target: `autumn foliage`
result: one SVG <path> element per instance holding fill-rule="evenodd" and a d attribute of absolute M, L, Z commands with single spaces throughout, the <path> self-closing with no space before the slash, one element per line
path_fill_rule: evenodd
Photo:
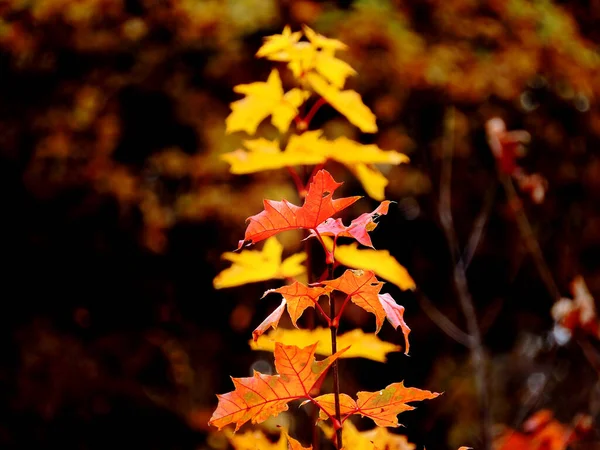
<path fill-rule="evenodd" d="M 281 134 L 288 133 L 293 122 L 296 132 L 289 137 L 285 150 L 280 150 L 278 142 L 260 138 L 244 141 L 245 148 L 222 155 L 231 166 L 231 172 L 239 174 L 286 168 L 295 183 L 302 206 L 286 200 L 264 200 L 262 211 L 248 218 L 246 230 L 236 252 L 223 254 L 233 265 L 215 277 L 214 287 L 223 288 L 275 278 L 288 280 L 288 284 L 266 291 L 262 297 L 279 294 L 282 302 L 253 332 L 252 348 L 273 351 L 277 373 L 271 376 L 254 371 L 253 377 L 233 378 L 234 390 L 218 396 L 218 405 L 208 423 L 220 429 L 233 423 L 235 431 L 248 422 L 258 424 L 287 410 L 290 402 L 298 400 L 318 407 L 318 421 L 328 421 L 333 431 L 328 434 L 338 449 L 360 448 L 361 438 L 347 420 L 355 414 L 371 419 L 376 426 L 370 448 L 386 448 L 401 437 L 381 431 L 383 427 L 399 427 L 397 414 L 414 409 L 409 403 L 436 398 L 438 393 L 406 386 L 400 381 L 375 392 L 358 392 L 355 397 L 340 392 L 337 359 L 345 357 L 367 357 L 383 362 L 387 352 L 400 350 L 400 346 L 385 343 L 376 337 L 386 319 L 404 335 L 404 352 L 408 354 L 410 329 L 404 319 L 404 307 L 398 305 L 389 293 L 381 293 L 384 283 L 377 278 L 378 274 L 404 289 L 414 289 L 414 284 L 405 269 L 387 252 L 374 249 L 369 232 L 375 229 L 379 218 L 387 214 L 393 202 L 383 199 L 386 180 L 373 164 L 401 164 L 409 159 L 395 151 L 384 151 L 373 145 L 363 145 L 346 138 L 324 139 L 320 130 L 308 130 L 312 116 L 324 103 L 329 104 L 365 133 L 377 132 L 376 118 L 356 91 L 342 89 L 347 77 L 356 73 L 349 65 L 335 56 L 335 52 L 347 48 L 342 42 L 324 37 L 305 26 L 302 33 L 285 28 L 282 34 L 267 37 L 256 55 L 285 64 L 298 85 L 285 92 L 278 69 L 271 70 L 267 81 L 240 85 L 233 90 L 246 97 L 231 103 L 231 113 L 226 120 L 228 132 L 243 131 L 252 135 L 267 117 Z M 360 196 L 338 197 L 336 192 L 342 185 L 324 167 L 329 160 L 340 162 L 358 177 L 367 193 L 382 203 L 371 212 L 363 213 L 346 225 L 338 215 L 358 201 Z M 282 259 L 282 248 L 275 235 L 292 230 L 303 230 L 307 247 L 315 239 L 320 243 L 327 269 L 317 280 L 302 263 L 307 261 L 307 251 Z M 375 316 L 375 335 L 345 333 L 338 338 L 337 332 L 344 310 L 352 303 Z M 286 310 L 294 327 L 308 308 L 315 308 L 329 329 L 295 330 L 278 330 L 279 321 Z M 320 389 L 329 367 L 333 367 L 334 392 L 321 394 Z M 314 166 L 306 185 L 296 166 Z M 291 448 L 304 448 L 285 431 L 281 431 Z M 302 114 L 302 105 L 312 99 L 312 106 L 308 113 Z M 338 245 L 338 239 L 354 239 L 355 245 Z M 338 278 L 332 276 L 339 265 L 348 266 Z M 265 241 L 261 251 L 245 249 Z M 344 298 L 337 312 L 334 297 Z M 330 355 L 320 361 L 315 358 L 316 352 Z M 359 350 L 368 342 L 371 346 L 368 352 Z M 329 313 L 320 303 L 328 299 Z M 298 280 L 298 276 L 308 277 L 309 283 Z M 349 439 L 341 440 L 345 428 Z M 237 438 L 229 437 L 234 446 Z"/>

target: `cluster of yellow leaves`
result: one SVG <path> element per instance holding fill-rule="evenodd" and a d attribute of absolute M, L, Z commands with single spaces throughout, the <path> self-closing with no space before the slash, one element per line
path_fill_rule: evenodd
<path fill-rule="evenodd" d="M 290 437 L 288 433 L 284 428 L 280 428 L 281 430 L 280 436 L 277 442 L 273 442 L 267 437 L 263 431 L 259 430 L 250 430 L 243 433 L 235 433 L 228 429 L 224 429 L 223 432 L 232 446 L 236 450 L 303 450 L 311 450 L 312 446 L 305 448 L 296 440 Z"/>
<path fill-rule="evenodd" d="M 399 164 L 409 161 L 407 156 L 396 151 L 385 151 L 374 145 L 363 145 L 343 137 L 330 141 L 323 138 L 320 130 L 304 133 L 310 118 L 300 116 L 300 108 L 314 92 L 364 132 L 373 133 L 377 131 L 376 117 L 363 102 L 360 95 L 352 90 L 341 90 L 348 76 L 356 74 L 354 69 L 335 56 L 335 51 L 345 49 L 346 45 L 337 40 L 327 38 L 304 26 L 304 31 L 307 41 L 300 41 L 302 32 L 292 32 L 287 26 L 281 34 L 266 37 L 263 45 L 258 51 L 256 56 L 287 63 L 299 86 L 285 92 L 279 72 L 273 68 L 266 82 L 257 82 L 235 86 L 234 91 L 246 96 L 230 104 L 232 111 L 226 120 L 226 132 L 244 131 L 251 135 L 255 134 L 260 123 L 269 116 L 273 125 L 283 134 L 287 132 L 294 118 L 298 121 L 300 134 L 291 136 L 285 150 L 281 151 L 279 141 L 261 138 L 243 141 L 245 148 L 224 154 L 222 158 L 231 165 L 230 172 L 236 174 L 244 174 L 293 166 L 323 164 L 328 160 L 333 160 L 345 165 L 360 181 L 368 195 L 377 200 L 383 200 L 385 187 L 389 182 L 374 164 Z"/>
<path fill-rule="evenodd" d="M 416 445 L 408 442 L 406 436 L 389 432 L 386 428 L 378 427 L 365 431 L 359 431 L 350 420 L 346 420 L 343 425 L 343 432 L 345 437 L 343 450 L 416 450 Z M 224 432 L 229 442 L 235 450 L 304 450 L 311 450 L 312 446 L 304 447 L 297 441 L 289 436 L 288 432 L 282 427 L 279 439 L 275 442 L 270 441 L 262 430 L 247 431 L 243 433 L 234 434 L 231 430 L 225 428 Z M 328 439 L 333 439 L 335 433 L 333 429 L 320 421 L 320 428 Z"/>
<path fill-rule="evenodd" d="M 346 117 L 352 123 L 364 132 L 373 133 L 377 131 L 376 118 L 369 108 L 363 103 L 359 94 L 351 90 L 342 90 L 348 76 L 353 75 L 357 72 L 345 62 L 335 57 L 335 51 L 344 50 L 348 47 L 338 40 L 327 38 L 321 35 L 304 25 L 303 29 L 308 41 L 300 41 L 302 32 L 292 32 L 289 26 L 285 27 L 282 34 L 267 37 L 264 44 L 258 51 L 256 56 L 280 62 L 286 62 L 294 77 L 304 86 L 310 88 Z"/>
<path fill-rule="evenodd" d="M 329 328 L 318 327 L 312 330 L 275 328 L 268 333 L 260 336 L 257 340 L 252 339 L 248 342 L 253 350 L 274 351 L 276 342 L 288 345 L 294 345 L 300 347 L 304 347 L 317 341 L 316 354 L 331 355 L 331 337 Z M 355 329 L 337 336 L 337 343 L 340 348 L 351 347 L 339 358 L 352 358 L 361 357 L 380 362 L 386 362 L 386 355 L 391 352 L 401 351 L 401 347 L 381 340 L 373 333 L 365 333 L 360 329 Z"/>
<path fill-rule="evenodd" d="M 365 431 L 359 431 L 350 420 L 346 420 L 343 424 L 344 445 L 343 450 L 415 450 L 416 445 L 408 442 L 406 436 L 389 432 L 387 428 L 383 427 L 378 427 Z M 321 422 L 319 424 L 324 433 L 329 439 L 333 439 L 335 432 L 332 428 Z"/>
<path fill-rule="evenodd" d="M 230 164 L 230 172 L 236 174 L 245 174 L 300 165 L 311 165 L 324 164 L 329 160 L 339 162 L 348 168 L 357 178 L 361 183 L 367 194 L 373 199 L 384 200 L 384 190 L 388 183 L 386 177 L 372 164 L 389 164 L 396 165 L 410 161 L 407 156 L 394 150 L 385 151 L 373 144 L 367 145 L 361 144 L 342 136 L 334 140 L 324 139 L 322 130 L 314 130 L 291 136 L 284 150 L 280 150 L 280 141 L 261 138 L 243 141 L 245 149 L 239 149 L 225 154 L 221 157 Z"/>
<path fill-rule="evenodd" d="M 232 266 L 219 273 L 213 281 L 214 287 L 218 289 L 239 286 L 253 282 L 265 281 L 271 279 L 295 278 L 305 273 L 305 268 L 300 264 L 306 259 L 306 254 L 302 252 L 291 256 L 282 261 L 282 246 L 274 236 L 266 240 L 262 250 L 244 250 L 239 253 L 227 252 L 223 254 L 222 258 L 232 262 Z M 407 270 L 386 250 L 359 249 L 357 242 L 347 245 L 338 245 L 335 250 L 335 257 L 337 262 L 349 268 L 372 271 L 378 276 L 391 282 L 402 290 L 415 289 L 416 285 Z M 323 240 L 329 251 L 333 249 L 333 240 L 324 235 Z"/>

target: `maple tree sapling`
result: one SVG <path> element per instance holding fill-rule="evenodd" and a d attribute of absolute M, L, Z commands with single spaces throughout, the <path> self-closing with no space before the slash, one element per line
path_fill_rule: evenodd
<path fill-rule="evenodd" d="M 385 284 L 376 277 L 382 277 L 402 289 L 414 289 L 415 285 L 407 271 L 386 250 L 375 250 L 369 233 L 375 229 L 379 218 L 387 214 L 393 201 L 385 200 L 385 186 L 389 182 L 374 164 L 400 164 L 409 161 L 406 156 L 394 150 L 385 151 L 374 145 L 364 145 L 344 137 L 331 140 L 324 138 L 322 130 L 308 130 L 317 110 L 327 103 L 365 133 L 377 132 L 376 118 L 357 92 L 343 89 L 346 79 L 357 72 L 334 54 L 347 47 L 341 41 L 327 38 L 304 26 L 302 32 L 293 32 L 286 26 L 281 34 L 267 37 L 255 56 L 285 64 L 298 84 L 286 92 L 278 69 L 272 69 L 266 81 L 239 85 L 233 90 L 245 97 L 232 103 L 226 126 L 227 133 L 239 131 L 254 135 L 265 118 L 283 135 L 295 127 L 282 151 L 279 141 L 260 138 L 243 140 L 244 148 L 222 155 L 233 174 L 247 174 L 267 170 L 286 169 L 294 182 L 302 204 L 297 205 L 285 199 L 279 201 L 264 199 L 262 211 L 248 218 L 244 238 L 239 241 L 237 251 L 223 254 L 233 265 L 216 276 L 214 286 L 218 289 L 273 279 L 285 279 L 286 285 L 265 291 L 263 297 L 281 295 L 281 302 L 254 330 L 250 344 L 253 349 L 273 351 L 276 374 L 266 375 L 255 371 L 252 377 L 232 378 L 235 390 L 218 396 L 218 404 L 209 422 L 219 430 L 233 423 L 236 431 L 247 422 L 260 423 L 287 410 L 291 401 L 314 404 L 319 413 L 314 418 L 337 449 L 382 448 L 407 439 L 388 432 L 385 427 L 399 427 L 397 415 L 415 408 L 407 403 L 436 398 L 438 393 L 394 383 L 376 392 L 358 392 L 355 397 L 340 392 L 337 362 L 340 358 L 365 357 L 384 362 L 387 352 L 400 350 L 401 346 L 383 342 L 376 336 L 386 319 L 404 335 L 404 352 L 408 354 L 410 329 L 404 319 L 404 309 L 387 293 L 380 293 Z M 340 163 L 356 176 L 369 196 L 381 202 L 373 211 L 364 213 L 346 225 L 337 215 L 356 203 L 361 196 L 337 197 L 336 192 L 342 185 L 324 168 L 329 160 Z M 314 277 L 308 250 L 282 260 L 283 248 L 275 236 L 288 230 L 304 230 L 306 250 L 314 239 L 322 246 L 327 270 L 319 277 Z M 345 310 L 351 303 L 375 315 L 375 334 L 356 330 L 338 336 L 337 331 Z M 362 437 L 348 419 L 357 414 L 372 420 L 377 426 L 371 431 L 378 446 Z M 328 328 L 299 329 L 298 321 L 309 307 L 315 309 Z M 333 392 L 319 395 L 321 386 L 329 368 L 333 370 Z M 277 329 L 279 322 L 286 309 L 295 330 Z M 282 429 L 280 443 L 299 449 L 303 447 Z M 296 166 L 311 166 L 312 172 L 305 181 Z M 258 444 L 262 435 L 248 434 L 243 437 Z M 227 432 L 233 446 L 243 447 L 231 432 Z M 338 239 L 352 239 L 354 244 L 338 245 Z M 340 276 L 334 277 L 334 269 L 346 266 Z M 249 248 L 264 241 L 262 251 Z M 310 101 L 312 105 L 307 113 L 300 112 Z M 337 308 L 334 295 L 344 299 Z M 327 312 L 320 302 L 327 299 L 329 308 Z M 319 361 L 316 353 L 327 356 Z M 343 429 L 349 436 L 342 440 Z"/>

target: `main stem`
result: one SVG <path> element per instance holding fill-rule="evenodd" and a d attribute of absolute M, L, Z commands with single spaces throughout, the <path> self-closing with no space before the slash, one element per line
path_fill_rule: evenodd
<path fill-rule="evenodd" d="M 337 449 L 340 450 L 343 446 L 342 437 L 341 418 L 340 399 L 339 376 L 338 360 L 335 360 L 332 366 L 335 412 L 336 423 L 334 425 L 336 431 L 337 441 Z M 329 300 L 330 312 L 330 316 L 332 319 L 330 327 L 331 335 L 331 340 L 332 354 L 337 353 L 337 335 L 338 323 L 334 319 L 336 316 L 336 307 L 334 298 L 330 295 Z M 328 265 L 328 279 L 333 279 L 333 271 L 334 263 Z"/>

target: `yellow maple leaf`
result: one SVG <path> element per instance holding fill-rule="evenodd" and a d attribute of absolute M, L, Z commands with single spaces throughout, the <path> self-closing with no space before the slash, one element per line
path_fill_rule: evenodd
<path fill-rule="evenodd" d="M 289 450 L 312 450 L 312 445 L 308 447 L 304 447 L 295 439 L 289 436 L 289 435 L 286 430 L 282 428 L 281 431 L 281 436 L 284 436 L 287 441 L 289 445 Z"/>
<path fill-rule="evenodd" d="M 244 141 L 244 145 L 248 150 L 241 149 L 224 154 L 220 157 L 230 164 L 230 172 L 236 174 L 246 174 L 266 170 L 278 169 L 288 166 L 323 164 L 330 159 L 344 164 L 359 180 L 370 197 L 380 201 L 385 198 L 384 191 L 388 181 L 383 174 L 371 164 L 401 164 L 410 160 L 407 156 L 394 150 L 384 150 L 373 144 L 364 145 L 344 137 L 340 137 L 332 141 L 324 139 L 322 130 L 306 131 L 300 135 L 292 135 L 284 151 L 280 150 L 279 141 L 260 138 Z"/>
<path fill-rule="evenodd" d="M 390 164 L 397 165 L 409 161 L 408 156 L 393 150 L 386 151 L 373 144 L 365 145 L 352 140 L 346 137 L 342 136 L 332 141 L 327 150 L 328 157 L 344 164 L 349 165 L 358 163 L 379 164 Z"/>
<path fill-rule="evenodd" d="M 416 445 L 408 442 L 406 436 L 393 433 L 384 427 L 376 427 L 370 430 L 360 432 L 350 420 L 346 420 L 343 425 L 344 446 L 342 450 L 414 450 Z M 328 439 L 332 439 L 334 433 L 333 428 L 320 421 L 319 425 Z"/>
<path fill-rule="evenodd" d="M 346 62 L 335 57 L 335 50 L 343 50 L 348 47 L 338 40 L 328 38 L 303 25 L 304 32 L 309 41 L 300 42 L 301 32 L 292 33 L 290 27 L 286 26 L 281 34 L 266 37 L 263 44 L 256 54 L 257 57 L 264 57 L 268 59 L 287 63 L 294 76 L 299 80 L 310 71 L 316 71 L 338 88 L 342 88 L 348 76 L 355 75 L 356 71 Z"/>
<path fill-rule="evenodd" d="M 257 82 L 234 86 L 234 92 L 246 95 L 246 97 L 230 104 L 232 111 L 226 119 L 226 132 L 245 131 L 251 135 L 255 133 L 259 123 L 271 114 L 272 122 L 281 133 L 285 133 L 288 129 L 291 122 L 298 112 L 298 107 L 309 97 L 310 93 L 300 89 L 294 88 L 284 94 L 280 77 L 277 70 L 273 68 L 266 82 Z"/>
<path fill-rule="evenodd" d="M 411 277 L 406 269 L 386 250 L 359 249 L 357 242 L 347 245 L 337 245 L 335 251 L 335 259 L 340 263 L 350 268 L 366 270 L 371 270 L 378 276 L 386 280 L 391 282 L 403 290 L 414 290 L 416 286 L 414 281 Z M 323 235 L 323 240 L 330 252 L 333 248 L 333 241 L 329 238 Z"/>
<path fill-rule="evenodd" d="M 385 199 L 385 188 L 389 182 L 387 178 L 374 166 L 362 163 L 357 163 L 347 167 L 360 182 L 368 196 L 376 200 L 381 201 Z"/>
<path fill-rule="evenodd" d="M 231 287 L 277 278 L 289 278 L 296 277 L 306 272 L 306 268 L 301 264 L 308 256 L 303 252 L 295 254 L 287 258 L 282 262 L 283 245 L 274 236 L 266 240 L 262 250 L 243 250 L 239 253 L 227 252 L 223 254 L 222 258 L 233 263 L 231 267 L 225 269 L 214 278 L 213 284 L 216 289 Z"/>
<path fill-rule="evenodd" d="M 249 430 L 243 433 L 234 433 L 230 428 L 226 428 L 221 431 L 227 437 L 232 447 L 236 450 L 288 450 L 287 434 L 281 434 L 279 440 L 275 443 L 270 441 L 263 431 L 258 429 L 253 430 Z"/>
<path fill-rule="evenodd" d="M 363 102 L 360 94 L 352 90 L 346 90 L 342 91 L 336 86 L 327 82 L 324 77 L 314 72 L 309 72 L 306 76 L 307 81 L 317 94 L 318 94 L 334 108 L 348 119 L 352 124 L 356 126 L 362 131 L 366 133 L 373 133 L 377 132 L 376 117 L 373 113 Z"/>
<path fill-rule="evenodd" d="M 343 50 L 347 49 L 347 45 L 340 41 L 336 39 L 328 38 L 321 34 L 316 32 L 306 25 L 304 23 L 302 26 L 304 33 L 313 46 L 318 49 L 337 50 Z"/>
<path fill-rule="evenodd" d="M 396 165 L 408 162 L 409 158 L 405 155 L 394 150 L 386 151 L 373 144 L 367 145 L 363 145 L 344 137 L 340 137 L 335 140 L 328 154 L 329 158 L 333 159 L 345 165 L 361 183 L 367 194 L 371 198 L 381 201 L 385 199 L 385 188 L 388 183 L 387 179 L 373 164 L 391 164 Z"/>
<path fill-rule="evenodd" d="M 287 329 L 277 328 L 259 337 L 257 341 L 249 340 L 250 347 L 254 350 L 260 350 L 273 352 L 275 348 L 275 342 L 280 342 L 286 345 L 294 345 L 302 347 L 318 342 L 316 353 L 322 355 L 331 355 L 331 337 L 329 328 L 318 327 L 312 330 L 300 329 Z M 375 334 L 365 333 L 360 329 L 355 329 L 336 337 L 339 348 L 350 347 L 340 358 L 353 358 L 360 357 L 380 362 L 386 362 L 386 354 L 388 353 L 402 350 L 400 346 L 380 340 Z"/>
<path fill-rule="evenodd" d="M 263 138 L 244 141 L 244 145 L 248 150 L 241 149 L 221 155 L 221 158 L 230 164 L 230 172 L 234 174 L 245 174 L 299 165 L 315 165 L 324 163 L 326 159 L 325 152 L 320 150 L 322 143 L 319 139 L 322 132 L 319 130 L 306 132 L 300 135 L 291 135 L 285 150 L 281 152 L 278 140 L 271 141 Z"/>
<path fill-rule="evenodd" d="M 286 25 L 282 33 L 265 37 L 263 45 L 259 49 L 256 54 L 256 57 L 266 57 L 279 54 L 287 51 L 295 45 L 300 39 L 303 33 L 299 32 L 292 32 L 290 26 Z"/>

